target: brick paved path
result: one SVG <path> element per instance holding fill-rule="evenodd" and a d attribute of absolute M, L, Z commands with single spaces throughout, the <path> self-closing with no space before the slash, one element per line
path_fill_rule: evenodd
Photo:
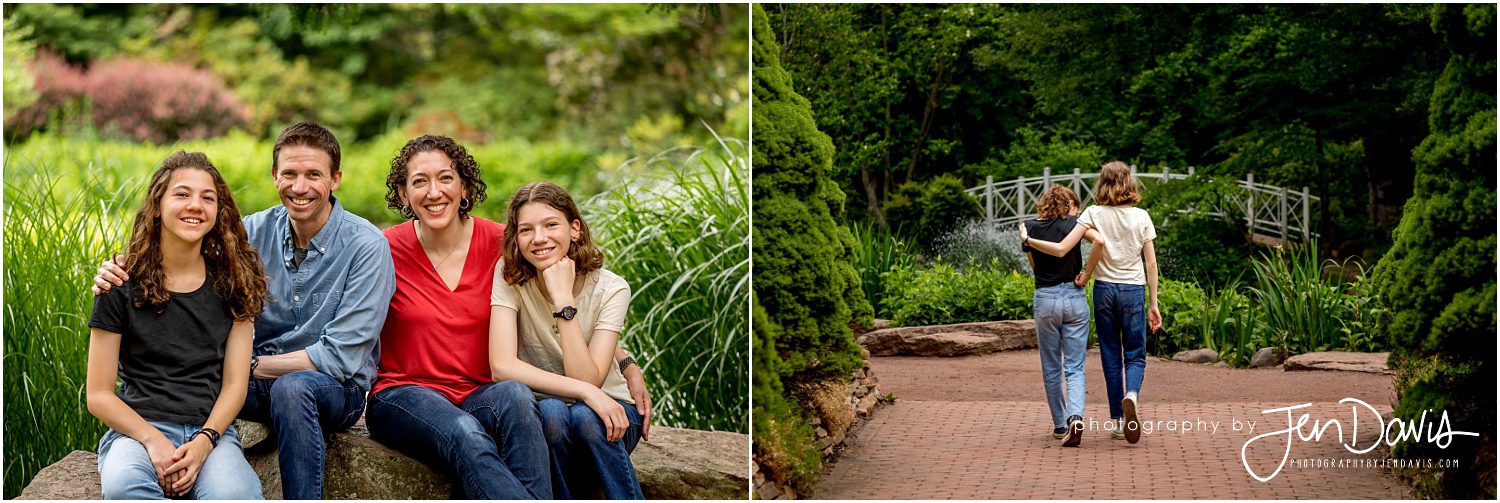
<path fill-rule="evenodd" d="M 1314 420 L 1340 420 L 1346 440 L 1361 449 L 1374 443 L 1379 422 L 1367 408 L 1359 408 L 1358 440 L 1353 440 L 1353 411 L 1337 402 L 1342 395 L 1364 400 L 1381 412 L 1390 411 L 1390 396 L 1370 390 L 1390 390 L 1389 377 L 1339 372 L 1283 373 L 1275 369 L 1237 370 L 1150 360 L 1143 392 L 1142 420 L 1156 422 L 1137 445 L 1111 439 L 1096 421 L 1087 426 L 1081 448 L 1063 448 L 1053 439 L 1035 350 L 974 357 L 950 358 L 875 358 L 872 364 L 884 392 L 896 393 L 900 401 L 881 410 L 856 435 L 813 496 L 831 499 L 902 499 L 949 498 L 980 499 L 1289 498 L 1318 499 L 1409 498 L 1409 490 L 1380 467 L 1322 467 L 1299 464 L 1298 460 L 1382 459 L 1384 449 L 1361 455 L 1348 453 L 1331 427 L 1321 442 L 1294 441 L 1287 464 L 1268 483 L 1252 479 L 1241 459 L 1241 447 L 1255 435 L 1288 428 L 1287 412 L 1263 414 L 1263 410 L 1309 402 L 1315 405 L 1294 412 Z M 1270 475 L 1285 454 L 1287 434 L 1255 441 L 1245 453 L 1251 467 L 1263 477 Z M 1085 420 L 1104 421 L 1108 416 L 1096 351 L 1089 354 Z M 934 395 L 930 374 L 961 388 L 979 379 L 989 382 L 968 395 L 972 400 L 951 396 L 928 399 L 921 394 Z M 1234 420 L 1255 421 L 1255 430 L 1232 431 Z M 1183 431 L 1182 422 L 1192 422 L 1192 431 Z M 974 379 L 960 380 L 964 373 L 975 374 Z"/>

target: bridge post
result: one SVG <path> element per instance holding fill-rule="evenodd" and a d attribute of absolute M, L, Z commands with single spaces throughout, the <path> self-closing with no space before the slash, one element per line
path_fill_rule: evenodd
<path fill-rule="evenodd" d="M 1026 213 L 1025 208 L 1025 202 L 1026 188 L 1024 177 L 1018 176 L 1016 180 L 1016 188 L 1015 192 L 1016 196 L 1016 202 L 1014 215 L 1024 221 Z"/>
<path fill-rule="evenodd" d="M 1194 176 L 1195 172 L 1195 168 L 1192 166 L 1188 166 L 1187 170 L 1188 174 L 1189 178 L 1190 177 Z"/>
<path fill-rule="evenodd" d="M 1070 187 L 1079 197 L 1081 202 L 1085 200 L 1080 188 L 1081 178 L 1081 172 L 1080 168 L 1074 168 L 1072 178 L 1070 183 Z"/>
<path fill-rule="evenodd" d="M 984 194 L 985 200 L 985 206 L 986 224 L 988 228 L 995 229 L 994 186 L 993 175 L 987 175 Z"/>
<path fill-rule="evenodd" d="M 1253 173 L 1247 173 L 1246 178 L 1247 187 L 1246 212 L 1247 226 L 1252 237 L 1255 235 L 1255 226 L 1256 216 L 1254 177 Z"/>
<path fill-rule="evenodd" d="M 1310 241 L 1309 223 L 1310 219 L 1310 200 L 1308 188 L 1307 186 L 1302 186 L 1302 214 L 1301 229 L 1304 242 Z"/>
<path fill-rule="evenodd" d="M 1043 180 L 1042 186 L 1044 192 L 1051 184 L 1051 180 L 1050 167 L 1044 167 Z"/>
<path fill-rule="evenodd" d="M 1164 166 L 1163 171 L 1163 182 L 1171 182 L 1170 170 L 1170 166 Z"/>
<path fill-rule="evenodd" d="M 1279 200 L 1278 216 L 1280 227 L 1280 232 L 1283 242 L 1289 241 L 1288 230 L 1288 224 L 1287 191 L 1285 187 L 1279 189 Z"/>

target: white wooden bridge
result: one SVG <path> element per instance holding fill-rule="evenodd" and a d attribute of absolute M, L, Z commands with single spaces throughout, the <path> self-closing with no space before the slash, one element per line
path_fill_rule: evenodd
<path fill-rule="evenodd" d="M 1255 182 L 1253 173 L 1236 183 L 1244 192 L 1230 197 L 1226 203 L 1234 207 L 1182 210 L 1178 212 L 1224 216 L 1229 209 L 1243 215 L 1242 220 L 1255 242 L 1267 244 L 1287 244 L 1294 240 L 1306 241 L 1319 235 L 1312 230 L 1311 207 L 1320 199 L 1310 195 L 1306 185 L 1299 191 Z M 979 198 L 983 206 L 986 224 L 1000 230 L 1013 229 L 1019 222 L 1035 217 L 1037 204 L 1047 187 L 1055 183 L 1066 186 L 1077 193 L 1086 207 L 1091 202 L 1094 183 L 1099 173 L 1083 173 L 1075 168 L 1072 173 L 1056 174 L 1046 167 L 1042 176 L 999 181 L 987 176 L 985 185 L 967 189 L 966 192 Z M 1194 174 L 1193 166 L 1174 174 L 1168 167 L 1159 172 L 1138 172 L 1133 164 L 1131 170 L 1136 179 L 1165 181 L 1186 179 Z"/>

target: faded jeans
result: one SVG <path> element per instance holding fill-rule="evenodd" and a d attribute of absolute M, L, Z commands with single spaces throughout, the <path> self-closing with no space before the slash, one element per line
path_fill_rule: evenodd
<path fill-rule="evenodd" d="M 1084 289 L 1069 282 L 1037 289 L 1033 299 L 1035 323 L 1046 396 L 1054 428 L 1066 426 L 1065 422 L 1068 417 L 1083 414 L 1085 395 L 1085 375 L 1084 368 L 1088 339 L 1089 307 Z"/>

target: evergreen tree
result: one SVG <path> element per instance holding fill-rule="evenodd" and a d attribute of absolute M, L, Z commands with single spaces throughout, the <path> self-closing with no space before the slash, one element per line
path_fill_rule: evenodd
<path fill-rule="evenodd" d="M 1428 116 L 1430 134 L 1413 152 L 1416 174 L 1413 196 L 1406 203 L 1392 250 L 1376 265 L 1375 280 L 1394 315 L 1388 331 L 1395 348 L 1391 359 L 1399 367 L 1397 417 L 1414 420 L 1430 409 L 1429 418 L 1448 412 L 1453 430 L 1481 433 L 1479 437 L 1457 436 L 1445 450 L 1423 440 L 1397 444 L 1396 455 L 1403 458 L 1458 458 L 1459 467 L 1439 470 L 1434 478 L 1418 481 L 1418 496 L 1449 498 L 1495 498 L 1495 443 L 1496 251 L 1496 79 L 1495 5 L 1433 5 L 1432 25 L 1449 53 L 1447 64 L 1434 85 Z"/>
<path fill-rule="evenodd" d="M 808 100 L 793 91 L 788 73 L 779 64 L 779 50 L 764 10 L 754 6 L 753 154 L 755 327 L 753 337 L 755 368 L 753 374 L 755 457 L 775 479 L 792 484 L 799 492 L 811 489 L 821 468 L 821 453 L 815 446 L 809 423 L 782 382 L 809 382 L 829 376 L 846 376 L 863 362 L 850 328 L 851 322 L 868 325 L 873 314 L 852 263 L 855 246 L 851 232 L 837 222 L 843 212 L 844 195 L 830 175 L 834 148 L 830 138 L 817 129 Z"/>

